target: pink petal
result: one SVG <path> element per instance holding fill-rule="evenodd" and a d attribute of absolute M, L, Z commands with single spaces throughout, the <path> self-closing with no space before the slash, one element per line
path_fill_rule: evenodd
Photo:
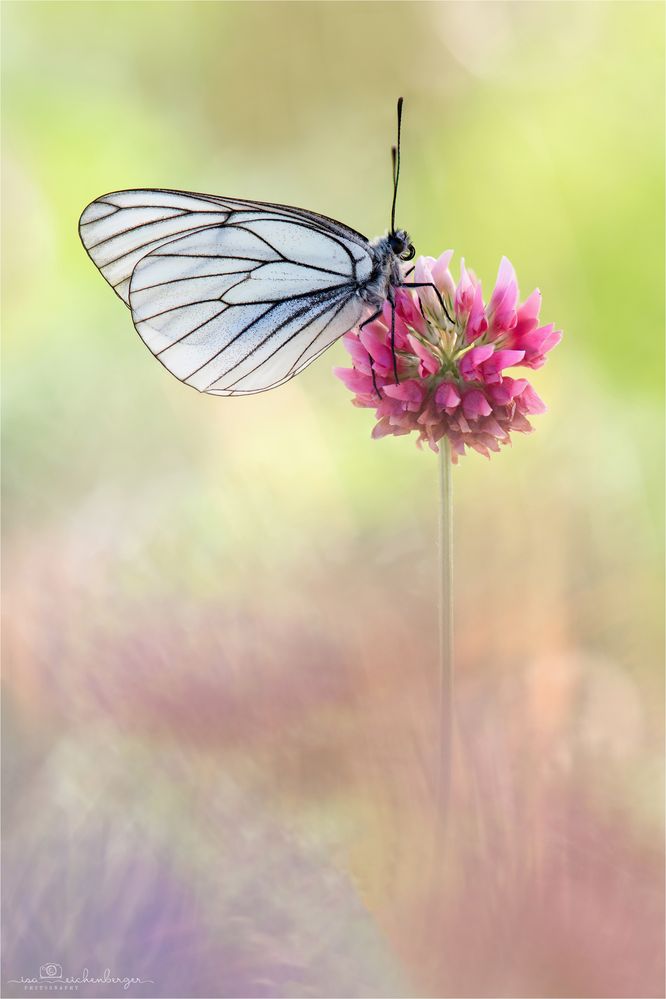
<path fill-rule="evenodd" d="M 500 372 L 506 368 L 517 364 L 524 358 L 525 352 L 522 350 L 496 350 L 490 358 L 481 365 L 481 371 L 483 380 L 488 383 L 496 382 L 500 380 Z"/>
<path fill-rule="evenodd" d="M 440 409 L 444 409 L 452 411 L 460 405 L 461 400 L 461 396 L 456 387 L 451 382 L 443 381 L 438 387 L 435 393 L 434 399 L 435 403 Z"/>
<path fill-rule="evenodd" d="M 462 438 L 456 437 L 450 438 L 452 454 L 452 462 L 457 463 L 457 456 L 464 456 L 465 450 L 465 446 Z"/>
<path fill-rule="evenodd" d="M 416 283 L 429 282 L 433 282 L 432 272 L 432 268 L 436 261 L 434 257 L 422 255 L 417 258 L 414 267 L 413 278 Z"/>
<path fill-rule="evenodd" d="M 355 369 L 349 369 L 336 366 L 333 370 L 334 375 L 340 379 L 351 392 L 364 394 L 368 393 L 372 393 L 374 389 L 371 376 Z"/>
<path fill-rule="evenodd" d="M 420 410 L 425 394 L 425 389 L 419 382 L 414 379 L 408 379 L 396 384 L 387 384 L 383 390 L 386 395 L 405 404 L 406 408 L 415 412 Z"/>
<path fill-rule="evenodd" d="M 396 315 L 419 334 L 425 335 L 427 331 L 427 324 L 412 293 L 405 289 L 398 289 L 396 292 L 395 305 L 396 303 Z M 384 307 L 384 315 L 389 329 L 391 320 L 390 315 L 390 305 L 387 303 Z"/>
<path fill-rule="evenodd" d="M 467 271 L 464 260 L 462 257 L 460 267 L 460 279 L 456 290 L 454 303 L 456 314 L 461 318 L 465 318 L 468 316 L 473 304 L 477 282 L 473 274 Z"/>
<path fill-rule="evenodd" d="M 367 351 L 359 339 L 356 333 L 350 333 L 344 335 L 342 339 L 345 348 L 352 358 L 355 367 L 365 372 L 370 373 L 370 358 Z"/>
<path fill-rule="evenodd" d="M 511 430 L 513 430 L 524 433 L 531 433 L 534 429 L 524 415 L 518 411 L 516 411 L 511 421 Z"/>
<path fill-rule="evenodd" d="M 373 323 L 364 328 L 360 333 L 359 337 L 363 346 L 372 357 L 376 361 L 383 367 L 388 368 L 392 367 L 392 352 L 386 341 L 386 331 L 377 324 Z"/>
<path fill-rule="evenodd" d="M 525 350 L 525 357 L 522 363 L 526 366 L 533 368 L 540 367 L 545 361 L 545 354 L 560 342 L 562 338 L 562 333 L 553 329 L 554 324 L 549 324 L 532 331 L 519 338 L 518 345 Z"/>
<path fill-rule="evenodd" d="M 562 331 L 551 331 L 544 338 L 541 349 L 541 354 L 544 355 L 560 343 L 563 335 Z"/>
<path fill-rule="evenodd" d="M 505 438 L 508 434 L 491 415 L 484 419 L 482 425 L 484 433 L 486 433 L 501 438 Z"/>
<path fill-rule="evenodd" d="M 473 389 L 466 392 L 462 398 L 462 406 L 465 416 L 469 419 L 474 419 L 480 416 L 488 416 L 492 411 L 492 409 L 483 393 L 479 390 Z"/>
<path fill-rule="evenodd" d="M 416 337 L 409 335 L 408 340 L 411 348 L 416 356 L 420 359 L 419 370 L 419 375 L 423 378 L 436 373 L 440 368 L 440 362 Z"/>
<path fill-rule="evenodd" d="M 522 392 L 527 384 L 527 379 L 513 379 L 505 375 L 499 383 L 488 385 L 486 390 L 493 402 L 497 405 L 506 405 Z"/>
<path fill-rule="evenodd" d="M 481 284 L 477 283 L 465 333 L 467 343 L 471 342 L 485 333 L 488 328 L 488 322 L 482 297 L 482 291 Z"/>
<path fill-rule="evenodd" d="M 424 427 L 429 428 L 443 424 L 442 413 L 437 411 L 434 404 L 434 400 L 431 398 L 426 405 L 417 418 L 417 422 Z"/>
<path fill-rule="evenodd" d="M 485 446 L 473 435 L 466 443 L 476 451 L 481 454 L 488 459 L 490 458 L 490 455 L 486 446 Z"/>
<path fill-rule="evenodd" d="M 476 380 L 478 377 L 478 365 L 492 357 L 495 349 L 493 344 L 475 347 L 468 351 L 462 358 L 459 364 L 459 369 L 463 378 L 468 381 Z"/>
<path fill-rule="evenodd" d="M 432 267 L 436 262 L 433 257 L 419 256 L 416 261 L 412 278 L 408 279 L 418 284 L 430 285 L 435 283 L 432 272 Z M 439 302 L 435 290 L 431 287 L 422 287 L 417 289 L 417 294 L 424 308 L 432 314 L 439 310 Z"/>
<path fill-rule="evenodd" d="M 394 321 L 394 339 L 396 350 L 409 350 L 408 340 L 409 329 L 406 323 L 398 314 L 396 309 Z M 387 341 L 390 345 L 390 325 L 387 334 Z"/>
<path fill-rule="evenodd" d="M 460 266 L 461 274 L 455 297 L 455 310 L 457 319 L 466 323 L 465 334 L 466 342 L 471 342 L 483 334 L 488 329 L 488 323 L 483 302 L 481 284 L 472 272 L 467 270 L 463 259 Z"/>
<path fill-rule="evenodd" d="M 491 318 L 490 327 L 495 333 L 508 331 L 516 325 L 517 321 L 516 307 L 518 298 L 518 287 L 514 268 L 506 257 L 502 257 L 495 286 L 491 296 L 487 311 Z"/>
<path fill-rule="evenodd" d="M 374 440 L 394 433 L 387 418 L 383 418 L 373 428 L 371 436 Z"/>
<path fill-rule="evenodd" d="M 541 294 L 539 290 L 535 289 L 525 302 L 520 305 L 517 312 L 517 323 L 514 329 L 514 335 L 519 336 L 529 331 L 537 326 L 539 313 L 541 305 Z"/>
<path fill-rule="evenodd" d="M 419 287 L 417 292 L 423 307 L 432 319 L 442 326 L 447 322 L 445 313 L 440 302 L 437 292 L 431 287 Z M 413 277 L 414 283 L 429 285 L 433 284 L 437 287 L 434 275 L 434 269 L 438 263 L 433 257 L 420 256 L 416 262 Z"/>
<path fill-rule="evenodd" d="M 386 394 L 383 389 L 382 399 L 377 402 L 376 411 L 378 417 L 394 417 L 403 413 L 403 405 L 401 401 Z"/>
<path fill-rule="evenodd" d="M 450 261 L 453 255 L 453 250 L 447 250 L 435 261 L 431 268 L 433 280 L 442 294 L 452 302 L 455 294 L 455 284 L 449 270 Z"/>
<path fill-rule="evenodd" d="M 546 412 L 547 408 L 545 404 L 530 384 L 527 383 L 523 391 L 516 397 L 516 403 L 521 412 L 532 414 L 536 414 Z"/>
<path fill-rule="evenodd" d="M 501 259 L 495 286 L 489 303 L 490 309 L 494 308 L 509 295 L 513 294 L 517 294 L 517 281 L 515 271 L 510 261 L 504 255 Z"/>

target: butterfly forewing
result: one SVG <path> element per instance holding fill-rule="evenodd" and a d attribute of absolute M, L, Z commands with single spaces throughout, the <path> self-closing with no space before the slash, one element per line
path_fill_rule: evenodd
<path fill-rule="evenodd" d="M 229 210 L 208 200 L 180 192 L 138 190 L 109 194 L 92 203 L 84 210 L 79 223 L 79 232 L 85 248 L 95 264 L 120 297 L 128 304 L 129 279 L 138 261 L 152 249 L 169 239 L 174 238 L 202 225 L 224 223 L 229 217 Z"/>
<path fill-rule="evenodd" d="M 141 190 L 106 195 L 86 208 L 79 227 L 84 246 L 107 280 L 130 307 L 137 330 L 148 347 L 176 377 L 199 390 L 216 394 L 248 394 L 274 387 L 298 373 L 359 320 L 367 306 L 358 294 L 359 285 L 370 277 L 373 261 L 366 238 L 334 220 L 300 209 L 181 192 Z"/>

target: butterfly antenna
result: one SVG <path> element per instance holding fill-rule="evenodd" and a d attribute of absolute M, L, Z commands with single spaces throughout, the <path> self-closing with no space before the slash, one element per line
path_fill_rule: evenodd
<path fill-rule="evenodd" d="M 391 214 L 391 233 L 395 233 L 395 214 L 400 166 L 401 127 L 402 116 L 403 98 L 399 97 L 397 104 L 397 145 L 392 147 L 393 181 L 393 196 Z"/>

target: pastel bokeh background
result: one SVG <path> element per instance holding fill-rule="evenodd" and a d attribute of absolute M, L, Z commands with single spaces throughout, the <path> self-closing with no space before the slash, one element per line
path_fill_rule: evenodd
<path fill-rule="evenodd" d="M 80 986 L 79 996 L 286 996 L 663 997 L 662 686 L 662 467 L 664 6 L 656 3 L 4 3 L 3 7 L 4 121 L 4 996 L 25 995 L 17 980 L 57 961 L 65 973 L 141 977 L 154 983 Z M 523 292 L 543 290 L 542 318 L 564 328 L 566 338 L 533 382 L 551 410 L 491 463 L 470 454 L 455 471 L 457 729 L 449 829 L 432 866 L 437 636 L 436 459 L 404 438 L 370 442 L 371 413 L 355 410 L 330 369 L 346 359 L 339 344 L 293 382 L 265 396 L 228 400 L 200 396 L 168 375 L 143 347 L 122 307 L 78 244 L 76 224 L 83 206 L 106 191 L 137 186 L 164 186 L 293 203 L 335 216 L 373 237 L 388 225 L 395 98 L 405 96 L 404 160 L 398 217 L 422 254 L 454 247 L 490 288 L 502 253 L 515 264 Z"/>

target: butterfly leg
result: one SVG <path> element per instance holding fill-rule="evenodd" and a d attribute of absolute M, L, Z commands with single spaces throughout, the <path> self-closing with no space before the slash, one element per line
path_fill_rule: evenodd
<path fill-rule="evenodd" d="M 383 312 L 383 309 L 379 309 L 366 319 L 359 325 L 359 329 L 363 329 L 367 325 L 381 316 Z"/>
<path fill-rule="evenodd" d="M 403 283 L 400 287 L 411 288 L 429 287 L 434 290 L 441 306 L 449 322 L 453 325 L 454 321 L 451 317 L 440 292 L 434 283 L 430 282 L 421 282 L 417 283 Z"/>
<path fill-rule="evenodd" d="M 376 382 L 376 376 L 374 368 L 373 359 L 369 351 L 367 351 L 370 365 L 373 387 L 377 396 L 381 399 L 382 397 Z M 365 320 L 359 325 L 359 331 L 367 325 L 381 316 L 384 310 L 379 309 Z"/>
<path fill-rule="evenodd" d="M 392 294 L 389 298 L 389 300 L 391 307 L 391 324 L 390 339 L 395 383 L 398 384 L 399 380 L 397 366 L 397 359 L 395 347 L 395 302 Z"/>
<path fill-rule="evenodd" d="M 382 398 L 381 393 L 377 384 L 373 361 L 372 357 L 368 350 L 368 358 L 370 366 L 370 371 L 372 379 L 373 387 L 375 393 L 380 400 Z"/>

